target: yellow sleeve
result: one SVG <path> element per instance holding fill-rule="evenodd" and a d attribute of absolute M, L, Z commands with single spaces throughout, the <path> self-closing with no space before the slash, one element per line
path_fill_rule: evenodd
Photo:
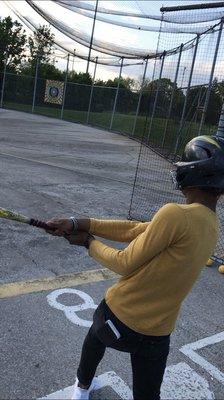
<path fill-rule="evenodd" d="M 90 228 L 89 232 L 94 235 L 110 240 L 121 242 L 130 242 L 134 239 L 140 234 L 145 231 L 149 224 L 149 222 L 141 223 L 142 222 L 123 220 L 100 220 L 90 218 Z"/>
<path fill-rule="evenodd" d="M 187 223 L 185 215 L 183 210 L 175 204 L 167 204 L 158 211 L 144 232 L 139 235 L 123 250 L 118 250 L 110 247 L 97 240 L 93 240 L 90 245 L 89 254 L 92 257 L 101 264 L 115 272 L 123 276 L 130 274 L 140 267 L 149 262 L 159 254 L 182 238 L 186 231 Z"/>

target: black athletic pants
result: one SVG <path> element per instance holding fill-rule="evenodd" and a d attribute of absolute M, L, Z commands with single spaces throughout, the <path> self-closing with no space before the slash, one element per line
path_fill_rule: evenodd
<path fill-rule="evenodd" d="M 84 385 L 89 386 L 95 374 L 97 367 L 104 355 L 106 347 L 110 347 L 117 350 L 130 353 L 133 375 L 133 394 L 134 400 L 160 400 L 160 389 L 166 365 L 167 358 L 169 351 L 170 336 L 150 336 L 137 333 L 126 326 L 114 315 L 103 299 L 95 312 L 93 318 L 93 323 L 84 341 L 79 367 L 77 373 L 78 380 Z M 120 339 L 115 339 L 111 344 L 111 337 L 108 343 L 104 333 L 102 340 L 102 330 L 105 325 L 105 320 L 111 320 L 121 335 Z"/>

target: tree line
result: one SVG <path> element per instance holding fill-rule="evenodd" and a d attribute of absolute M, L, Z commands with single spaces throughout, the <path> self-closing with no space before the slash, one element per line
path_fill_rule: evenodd
<path fill-rule="evenodd" d="M 38 56 L 39 61 L 38 78 L 41 78 L 39 83 L 38 100 L 39 104 L 43 102 L 45 83 L 45 79 L 64 81 L 65 77 L 65 72 L 58 68 L 54 59 L 54 36 L 49 27 L 45 25 L 41 26 L 28 36 L 21 23 L 14 21 L 9 16 L 0 20 L 0 73 L 3 73 L 5 60 L 7 60 L 7 72 L 17 75 L 35 76 L 36 62 Z M 173 103 L 171 114 L 171 119 L 180 119 L 185 101 L 186 92 L 180 88 L 168 78 L 162 78 L 159 83 L 157 79 L 152 81 L 146 80 L 143 89 L 143 93 L 139 111 L 140 115 L 148 115 L 152 110 L 159 84 L 159 93 L 157 99 L 156 116 L 160 118 L 166 118 L 169 107 L 173 90 L 174 88 Z M 69 84 L 66 93 L 66 107 L 72 109 L 83 111 L 87 111 L 92 79 L 90 74 L 73 71 L 69 71 L 68 76 L 68 80 Z M 119 78 L 105 80 L 97 80 L 94 84 L 94 98 L 92 111 L 99 112 L 111 111 Z M 117 112 L 124 113 L 134 113 L 137 107 L 139 97 L 140 83 L 128 77 L 120 79 L 120 88 L 117 105 Z M 187 101 L 186 114 L 186 118 L 196 122 L 200 120 L 203 106 L 206 94 L 206 86 L 198 86 L 189 90 Z M 224 82 L 219 82 L 214 78 L 208 108 L 206 115 L 206 123 L 212 124 L 216 124 L 219 118 L 221 108 L 224 94 Z M 32 80 L 25 81 L 21 78 L 21 85 L 17 84 L 17 90 L 21 95 L 21 101 L 25 102 L 32 92 Z M 15 88 L 12 81 L 8 86 L 8 90 L 13 98 Z M 89 85 L 86 89 L 82 85 Z M 72 83 L 79 85 L 72 86 Z"/>

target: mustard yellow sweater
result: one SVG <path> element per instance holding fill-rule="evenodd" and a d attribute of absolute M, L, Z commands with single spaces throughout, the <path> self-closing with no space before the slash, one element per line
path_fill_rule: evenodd
<path fill-rule="evenodd" d="M 218 224 L 216 214 L 207 207 L 197 203 L 189 205 L 167 204 L 157 212 L 151 222 L 141 223 L 132 221 L 106 220 L 90 219 L 90 232 L 94 235 L 111 240 L 131 243 L 123 250 L 114 249 L 97 240 L 91 242 L 88 254 L 101 264 L 122 276 L 119 281 L 107 290 L 105 297 L 107 304 L 115 315 L 130 328 L 140 333 L 157 336 L 170 334 L 174 328 L 176 319 L 182 302 L 192 287 L 205 263 L 212 253 L 217 240 L 218 230 Z"/>

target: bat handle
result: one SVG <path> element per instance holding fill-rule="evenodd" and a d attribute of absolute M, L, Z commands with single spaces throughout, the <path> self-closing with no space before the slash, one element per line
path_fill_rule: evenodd
<path fill-rule="evenodd" d="M 49 231 L 49 227 L 46 222 L 41 221 L 36 219 L 31 218 L 29 222 L 30 225 L 40 228 L 44 229 L 48 229 Z"/>

